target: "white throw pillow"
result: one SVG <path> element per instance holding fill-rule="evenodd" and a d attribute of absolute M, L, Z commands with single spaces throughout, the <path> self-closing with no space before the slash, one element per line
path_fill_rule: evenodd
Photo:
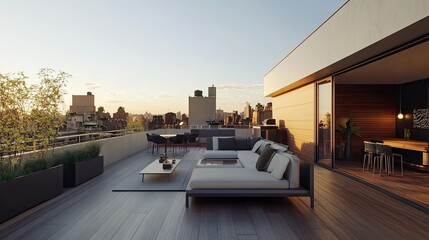
<path fill-rule="evenodd" d="M 299 188 L 300 168 L 299 160 L 298 156 L 286 153 L 281 154 L 283 155 L 289 159 L 290 161 L 289 165 L 290 165 L 287 169 L 284 175 L 284 178 L 288 180 L 290 185 L 290 189 Z"/>
<path fill-rule="evenodd" d="M 286 156 L 279 154 L 275 153 L 275 154 L 271 160 L 269 167 L 270 169 L 270 165 L 273 164 L 273 168 L 271 174 L 274 177 L 279 180 L 281 180 L 288 166 L 290 160 Z"/>
<path fill-rule="evenodd" d="M 277 165 L 277 161 L 276 161 L 273 159 L 277 156 L 275 155 L 279 155 L 276 153 L 272 155 L 270 162 L 267 169 L 267 172 L 271 173 Z"/>
<path fill-rule="evenodd" d="M 255 143 L 252 149 L 252 152 L 256 153 L 259 148 L 263 142 L 264 141 L 260 140 L 259 141 Z"/>

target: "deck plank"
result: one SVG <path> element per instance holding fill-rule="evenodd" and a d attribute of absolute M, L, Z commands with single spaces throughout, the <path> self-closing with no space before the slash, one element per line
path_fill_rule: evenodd
<path fill-rule="evenodd" d="M 103 174 L 84 184 L 66 192 L 45 207 L 10 225 L 0 225 L 0 239 L 218 239 L 404 239 L 426 239 L 429 234 L 429 214 L 411 207 L 359 182 L 332 171 L 315 166 L 315 209 L 309 208 L 309 199 L 293 197 L 287 198 L 192 198 L 190 208 L 185 209 L 185 192 L 111 192 L 118 182 L 124 181 L 130 173 L 140 171 L 143 166 L 154 160 L 156 156 L 143 151 L 106 168 Z M 201 157 L 204 150 L 200 148 L 190 148 L 190 152 L 183 156 L 184 161 L 194 161 Z"/>

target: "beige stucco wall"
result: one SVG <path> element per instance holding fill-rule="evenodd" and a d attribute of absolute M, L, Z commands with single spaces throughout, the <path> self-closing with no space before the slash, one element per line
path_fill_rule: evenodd
<path fill-rule="evenodd" d="M 215 120 L 216 118 L 216 98 L 214 97 L 189 97 L 189 116 L 188 125 L 192 126 L 195 125 L 204 125 L 202 126 L 208 125 L 206 121 L 211 120 Z"/>
<path fill-rule="evenodd" d="M 419 36 L 424 32 L 429 32 L 429 28 L 423 24 L 418 29 L 412 28 L 405 34 L 400 35 L 387 41 L 379 41 L 392 35 L 414 23 L 429 20 L 429 0 L 350 0 L 304 41 L 267 74 L 264 79 L 264 92 L 266 96 L 275 96 L 288 90 L 287 86 L 291 86 L 298 81 L 303 81 L 303 84 L 328 76 L 335 72 L 353 65 L 361 61 L 377 55 L 393 47 L 398 46 Z M 371 46 L 370 51 L 361 51 Z"/>
<path fill-rule="evenodd" d="M 295 152 L 300 158 L 306 161 L 313 162 L 315 154 L 315 87 L 314 83 L 299 88 L 273 98 L 273 117 L 276 119 L 279 126 L 287 128 L 287 143 L 291 151 Z"/>

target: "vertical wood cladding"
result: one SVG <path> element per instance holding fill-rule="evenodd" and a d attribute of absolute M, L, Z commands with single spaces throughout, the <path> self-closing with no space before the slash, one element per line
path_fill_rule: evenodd
<path fill-rule="evenodd" d="M 278 126 L 287 128 L 287 143 L 290 147 L 290 150 L 296 153 L 300 159 L 307 161 L 314 162 L 315 158 L 315 84 L 310 84 L 297 89 L 272 98 L 273 106 L 273 117 L 276 119 Z"/>
<path fill-rule="evenodd" d="M 360 129 L 361 138 L 356 136 L 352 137 L 352 160 L 361 161 L 364 146 L 362 142 L 366 140 L 377 139 L 391 138 L 395 137 L 395 127 L 396 121 L 395 100 L 396 94 L 394 85 L 336 85 L 335 88 L 336 103 L 335 108 L 335 115 L 336 129 L 339 123 L 344 125 L 348 116 L 352 114 L 355 116 L 354 120 Z M 345 137 L 337 132 L 335 140 L 336 152 L 338 154 L 338 145 L 341 137 L 345 143 Z"/>

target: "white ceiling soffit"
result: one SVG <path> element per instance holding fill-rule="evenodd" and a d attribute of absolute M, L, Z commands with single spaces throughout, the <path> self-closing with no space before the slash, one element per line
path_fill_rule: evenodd
<path fill-rule="evenodd" d="M 338 84 L 400 84 L 414 81 L 429 78 L 429 41 L 425 42 L 384 58 L 345 73 L 335 76 L 336 82 Z"/>

